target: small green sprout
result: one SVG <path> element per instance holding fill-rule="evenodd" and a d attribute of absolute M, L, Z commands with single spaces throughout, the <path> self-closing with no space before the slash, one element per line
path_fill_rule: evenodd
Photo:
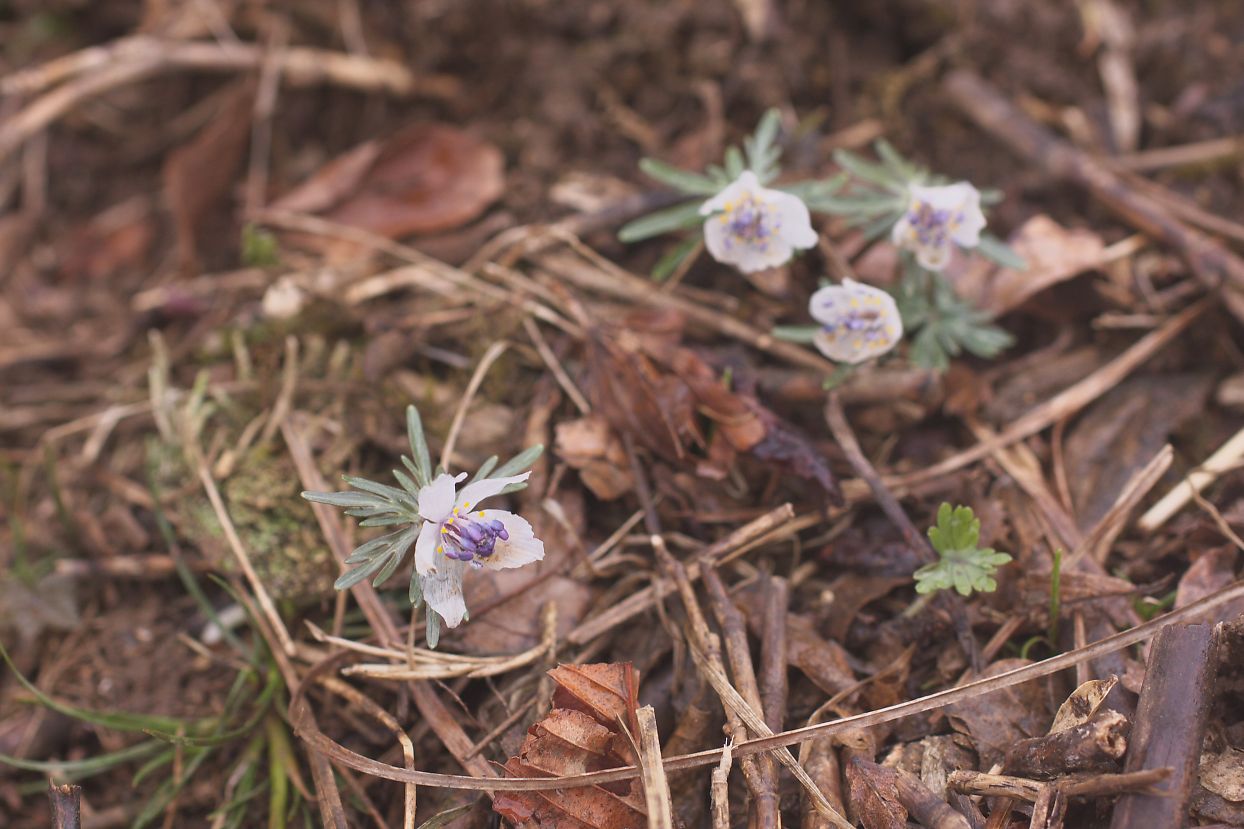
<path fill-rule="evenodd" d="M 964 596 L 969 596 L 973 591 L 992 592 L 998 587 L 993 575 L 998 567 L 1013 560 L 1010 555 L 990 548 L 979 549 L 980 520 L 976 518 L 971 508 L 964 506 L 953 507 L 948 503 L 943 503 L 938 510 L 937 525 L 929 529 L 928 536 L 941 558 L 938 562 L 923 566 L 915 572 L 916 592 L 922 594 L 953 588 Z"/>

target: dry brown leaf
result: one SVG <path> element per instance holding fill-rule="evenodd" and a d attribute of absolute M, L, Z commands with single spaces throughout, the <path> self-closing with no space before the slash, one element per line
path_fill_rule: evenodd
<path fill-rule="evenodd" d="M 183 268 L 193 268 L 197 260 L 197 236 L 203 221 L 211 210 L 229 194 L 249 143 L 255 93 L 254 81 L 239 81 L 224 101 L 219 112 L 199 133 L 193 140 L 174 151 L 168 156 L 162 171 L 165 196 L 173 216 L 176 230 L 179 259 Z"/>
<path fill-rule="evenodd" d="M 882 766 L 859 757 L 853 757 L 845 766 L 845 775 L 851 800 L 858 812 L 857 819 L 867 829 L 905 829 L 907 822 L 907 810 L 898 802 L 896 785 L 897 773 L 895 769 Z"/>
<path fill-rule="evenodd" d="M 1089 680 L 1079 686 L 1060 707 L 1049 730 L 1050 735 L 1087 723 L 1094 717 L 1109 693 L 1120 680 L 1116 675 L 1104 680 Z"/>
<path fill-rule="evenodd" d="M 1206 400 L 1212 387 L 1212 376 L 1204 373 L 1181 373 L 1131 377 L 1110 390 L 1091 406 L 1068 432 L 1064 453 L 1067 460 L 1067 473 L 1079 526 L 1086 531 L 1110 510 L 1119 494 L 1137 471 L 1151 461 L 1181 423 L 1204 414 Z"/>
<path fill-rule="evenodd" d="M 596 497 L 605 500 L 613 500 L 630 491 L 635 483 L 623 445 L 606 420 L 598 415 L 589 415 L 575 420 L 559 422 L 555 428 L 555 453 L 571 467 L 579 471 L 580 479 Z"/>
<path fill-rule="evenodd" d="M 1037 293 L 1095 267 L 1101 264 L 1105 245 L 1097 233 L 1084 229 L 1065 228 L 1046 215 L 1037 215 L 1028 220 L 1010 239 L 1009 244 L 1028 264 L 1024 271 L 994 266 L 986 261 L 980 261 L 955 278 L 955 285 L 961 296 L 972 305 L 998 315 L 1012 310 Z"/>
<path fill-rule="evenodd" d="M 417 123 L 400 131 L 380 145 L 368 141 L 325 165 L 312 178 L 276 202 L 274 209 L 314 212 L 329 220 L 392 238 L 450 230 L 476 218 L 504 192 L 504 159 L 498 147 L 456 127 L 437 123 Z"/>
<path fill-rule="evenodd" d="M 518 754 L 505 762 L 505 770 L 512 776 L 550 777 L 572 775 L 631 764 L 635 760 L 629 742 L 619 728 L 618 721 L 630 723 L 637 704 L 638 675 L 629 663 L 560 665 L 548 673 L 556 683 L 553 708 L 547 716 L 531 726 Z M 498 792 L 493 797 L 494 811 L 524 829 L 641 829 L 648 824 L 638 780 L 624 783 L 550 791 Z"/>
<path fill-rule="evenodd" d="M 636 706 L 639 680 L 639 675 L 629 663 L 595 663 L 582 665 L 560 665 L 548 672 L 557 684 L 552 700 L 555 706 L 578 710 L 591 716 L 604 725 L 611 727 L 621 718 L 628 718 Z"/>
<path fill-rule="evenodd" d="M 107 209 L 86 224 L 75 234 L 61 264 L 61 272 L 70 278 L 94 281 L 106 279 L 127 269 L 138 267 L 148 253 L 155 238 L 155 229 L 147 206 L 136 201 L 129 201 Z"/>
<path fill-rule="evenodd" d="M 954 727 L 971 738 L 981 761 L 981 768 L 987 768 L 1002 760 L 1007 748 L 1019 740 L 1045 734 L 1045 723 L 1050 722 L 1048 680 L 1034 680 L 992 694 L 971 698 L 946 707 L 946 714 Z M 1014 659 L 1003 659 L 990 664 L 981 675 L 987 677 L 1029 664 L 1028 660 Z"/>
<path fill-rule="evenodd" d="M 1229 801 L 1238 802 L 1244 801 L 1244 752 L 1228 746 L 1221 754 L 1206 753 L 1201 756 L 1199 769 L 1201 786 Z"/>
<path fill-rule="evenodd" d="M 1235 581 L 1235 567 L 1238 556 L 1236 548 L 1229 544 L 1203 551 L 1192 563 L 1179 580 L 1175 601 L 1175 608 L 1181 608 L 1225 587 Z"/>

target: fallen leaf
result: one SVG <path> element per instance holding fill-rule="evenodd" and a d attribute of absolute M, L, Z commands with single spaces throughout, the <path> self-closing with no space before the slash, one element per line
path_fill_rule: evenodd
<path fill-rule="evenodd" d="M 1050 721 L 1049 712 L 1048 680 L 1034 680 L 987 695 L 971 698 L 945 707 L 946 713 L 954 728 L 970 737 L 980 758 L 982 768 L 988 768 L 1003 759 L 1006 749 L 1019 740 L 1045 734 L 1045 723 Z M 1029 664 L 1028 660 L 1014 659 L 1003 659 L 990 664 L 980 677 L 988 677 Z"/>
<path fill-rule="evenodd" d="M 195 268 L 197 261 L 197 236 L 206 217 L 230 192 L 235 183 L 234 179 L 244 157 L 250 138 L 255 91 L 254 81 L 239 81 L 222 103 L 219 113 L 189 142 L 168 155 L 162 171 L 165 197 L 173 216 L 176 231 L 179 260 L 183 268 Z"/>
<path fill-rule="evenodd" d="M 554 451 L 572 468 L 578 470 L 580 479 L 596 497 L 602 500 L 613 500 L 630 491 L 635 484 L 624 447 L 606 420 L 598 415 L 589 415 L 582 418 L 558 423 L 555 428 Z"/>
<path fill-rule="evenodd" d="M 866 760 L 860 757 L 852 757 L 844 769 L 851 800 L 858 812 L 857 818 L 866 829 L 905 829 L 907 822 L 907 811 L 899 802 L 897 796 L 897 771 Z"/>
<path fill-rule="evenodd" d="M 548 673 L 556 684 L 551 712 L 530 727 L 517 755 L 508 759 L 503 767 L 512 776 L 558 777 L 629 765 L 634 758 L 628 741 L 618 728 L 618 717 L 628 723 L 637 705 L 638 675 L 629 663 L 560 665 Z M 493 808 L 498 814 L 521 827 L 533 829 L 641 829 L 648 824 L 639 781 L 633 780 L 624 783 L 546 791 L 498 792 L 493 796 Z"/>
<path fill-rule="evenodd" d="M 1025 222 L 1010 238 L 1009 245 L 1028 265 L 1023 271 L 999 267 L 982 258 L 954 278 L 955 286 L 962 298 L 978 308 L 1000 315 L 1017 307 L 1030 297 L 1045 289 L 1099 266 L 1102 262 L 1105 246 L 1099 234 L 1089 230 L 1065 228 L 1046 215 L 1037 215 Z"/>
<path fill-rule="evenodd" d="M 146 198 L 138 198 L 108 208 L 85 225 L 75 234 L 61 264 L 61 270 L 68 278 L 95 281 L 107 279 L 129 268 L 137 268 L 151 248 L 155 232 Z"/>
<path fill-rule="evenodd" d="M 1236 548 L 1231 545 L 1223 545 L 1203 552 L 1197 556 L 1179 580 L 1175 601 L 1175 608 L 1182 608 L 1233 583 L 1235 579 L 1235 567 L 1238 556 Z M 1224 618 L 1231 618 L 1231 614 L 1224 614 Z M 1240 603 L 1236 602 L 1232 605 L 1238 607 Z"/>
<path fill-rule="evenodd" d="M 1204 373 L 1144 375 L 1129 378 L 1109 391 L 1093 404 L 1068 432 L 1064 450 L 1068 478 L 1079 527 L 1087 531 L 1109 510 L 1134 473 L 1150 461 L 1183 422 L 1203 414 L 1206 401 L 1212 387 L 1212 376 Z"/>
<path fill-rule="evenodd" d="M 1080 685 L 1060 707 L 1049 730 L 1050 735 L 1085 724 L 1093 718 L 1110 692 L 1120 680 L 1116 675 L 1104 680 L 1089 680 Z"/>
<path fill-rule="evenodd" d="M 475 219 L 504 192 L 504 159 L 500 150 L 492 144 L 456 127 L 438 123 L 419 123 L 406 127 L 381 144 L 367 141 L 327 164 L 309 180 L 274 203 L 273 209 L 316 213 L 333 222 L 363 229 L 390 238 L 447 231 Z"/>
<path fill-rule="evenodd" d="M 548 672 L 557 684 L 553 697 L 554 706 L 578 710 L 593 717 L 604 725 L 611 726 L 621 717 L 627 717 L 637 704 L 639 676 L 630 663 L 597 663 L 581 665 L 560 665 Z"/>
<path fill-rule="evenodd" d="M 1236 802 L 1244 802 L 1244 752 L 1228 746 L 1222 753 L 1206 753 L 1201 755 L 1199 769 L 1201 786 L 1229 801 Z"/>

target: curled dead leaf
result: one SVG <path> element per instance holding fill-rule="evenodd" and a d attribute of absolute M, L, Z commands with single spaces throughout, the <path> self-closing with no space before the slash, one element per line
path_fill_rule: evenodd
<path fill-rule="evenodd" d="M 619 720 L 631 724 L 637 706 L 638 674 L 629 663 L 561 665 L 548 673 L 555 680 L 554 707 L 548 715 L 530 727 L 518 754 L 506 761 L 504 768 L 512 776 L 556 777 L 577 774 L 631 764 L 635 761 L 629 742 L 620 729 Z M 643 796 L 637 780 L 605 786 L 579 787 L 562 790 L 496 793 L 493 798 L 494 811 L 524 829 L 642 829 L 647 823 Z"/>
<path fill-rule="evenodd" d="M 400 131 L 381 144 L 371 141 L 356 147 L 328 163 L 308 180 L 273 204 L 274 209 L 316 213 L 334 222 L 355 227 L 392 238 L 454 229 L 482 214 L 504 191 L 504 159 L 499 149 L 485 140 L 450 125 L 435 123 L 416 123 Z"/>
<path fill-rule="evenodd" d="M 1006 313 L 1041 291 L 1102 265 L 1105 246 L 1100 235 L 1090 230 L 1064 227 L 1045 215 L 1036 215 L 1026 222 L 1009 238 L 1009 245 L 1027 264 L 1025 271 L 998 267 L 986 261 L 980 260 L 955 279 L 956 287 L 962 297 L 971 304 L 995 315 Z"/>

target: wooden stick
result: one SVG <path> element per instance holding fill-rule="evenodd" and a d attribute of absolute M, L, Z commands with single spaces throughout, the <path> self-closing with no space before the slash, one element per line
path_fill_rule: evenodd
<path fill-rule="evenodd" d="M 53 829 L 81 829 L 81 787 L 73 784 L 67 784 L 59 785 L 49 780 L 48 789 L 48 795 L 51 802 L 53 814 Z"/>
<path fill-rule="evenodd" d="M 1133 772 L 1163 767 L 1171 769 L 1170 777 L 1157 786 L 1154 793 L 1130 793 L 1120 798 L 1113 815 L 1110 829 L 1143 829 L 1156 826 L 1182 826 L 1186 820 L 1188 804 L 1195 782 L 1204 734 L 1213 699 L 1214 682 L 1217 670 L 1218 627 L 1207 624 L 1185 624 L 1165 628 L 1158 634 L 1150 655 L 1124 770 Z"/>
<path fill-rule="evenodd" d="M 673 823 L 670 791 L 663 764 L 654 708 L 650 705 L 641 707 L 636 711 L 639 733 L 638 737 L 639 761 L 649 829 L 672 829 Z"/>
<path fill-rule="evenodd" d="M 1208 458 L 1204 463 L 1171 489 L 1138 520 L 1138 528 L 1149 533 L 1156 531 L 1198 494 L 1216 480 L 1222 474 L 1238 466 L 1244 456 L 1244 428 L 1234 435 Z"/>

